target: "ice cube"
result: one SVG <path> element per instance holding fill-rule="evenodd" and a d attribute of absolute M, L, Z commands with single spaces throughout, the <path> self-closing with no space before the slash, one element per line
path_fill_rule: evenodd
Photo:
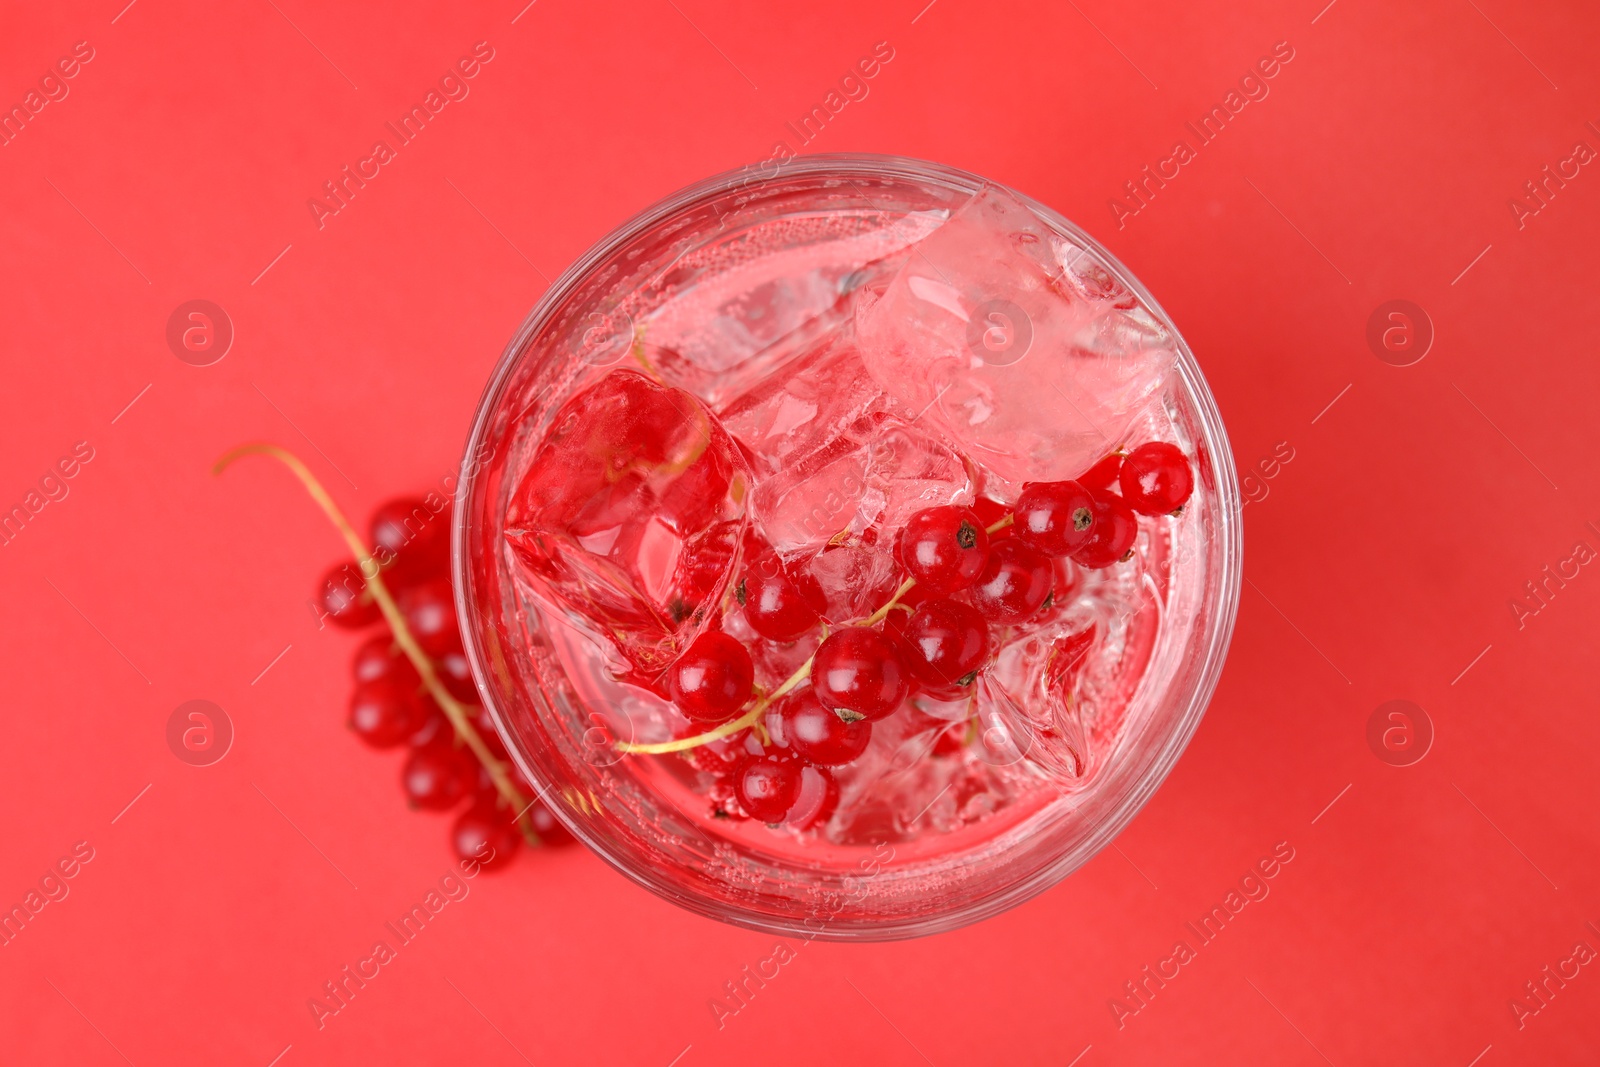
<path fill-rule="evenodd" d="M 1026 630 L 1000 648 L 990 671 L 981 679 L 978 711 L 980 735 L 979 758 L 1004 766 L 1025 760 L 1058 777 L 1077 778 L 1085 772 L 1090 754 L 1080 711 L 1080 682 L 1098 635 L 1095 624 L 1081 613 L 1067 612 L 1041 627 Z"/>
<path fill-rule="evenodd" d="M 1048 229 L 1017 197 L 988 186 L 915 248 L 880 300 L 857 302 L 856 336 L 861 358 L 876 382 L 993 476 L 991 491 L 1009 500 L 1025 481 L 1072 478 L 1121 441 L 1129 425 L 1161 387 L 1176 358 L 1171 337 L 1097 259 Z"/>
<path fill-rule="evenodd" d="M 636 319 L 666 381 L 695 392 L 715 407 L 753 385 L 798 352 L 796 344 L 806 333 L 819 334 L 851 316 L 848 295 L 880 269 L 889 274 L 899 265 L 895 257 L 941 224 L 944 212 L 915 212 L 897 217 L 876 209 L 764 220 L 682 254 L 657 282 L 669 295 L 657 307 Z"/>
<path fill-rule="evenodd" d="M 881 411 L 867 413 L 835 429 L 838 434 L 762 479 L 753 495 L 752 508 L 763 537 L 781 555 L 790 559 L 817 553 L 826 546 L 852 542 L 874 543 L 880 537 L 890 540 L 913 512 L 938 505 L 971 502 L 976 494 L 972 474 L 961 456 L 939 439 L 893 415 Z"/>
<path fill-rule="evenodd" d="M 820 340 L 810 352 L 718 409 L 726 429 L 750 451 L 757 474 L 764 476 L 791 467 L 830 447 L 853 449 L 866 428 L 861 419 L 874 412 L 891 412 L 899 404 L 872 379 L 855 348 L 849 322 L 840 330 Z"/>
<path fill-rule="evenodd" d="M 572 396 L 557 413 L 509 505 L 506 536 L 539 596 L 611 641 L 637 670 L 660 671 L 700 633 L 723 592 L 746 531 L 749 473 L 740 451 L 712 413 L 689 393 L 663 386 L 634 370 L 613 370 L 593 386 Z"/>

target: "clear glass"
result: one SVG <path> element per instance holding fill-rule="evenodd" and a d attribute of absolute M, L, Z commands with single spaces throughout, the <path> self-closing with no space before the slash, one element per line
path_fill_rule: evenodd
<path fill-rule="evenodd" d="M 579 839 L 636 882 L 697 913 L 750 928 L 840 940 L 890 940 L 946 931 L 993 915 L 1051 887 L 1111 842 L 1159 786 L 1197 727 L 1220 674 L 1233 625 L 1241 573 L 1240 494 L 1223 425 L 1194 357 L 1155 300 L 1111 254 L 1050 208 L 1018 196 L 1052 233 L 1087 253 L 1100 283 L 1121 287 L 1166 334 L 1177 358 L 1164 395 L 1133 441 L 1155 436 L 1178 442 L 1196 463 L 1195 495 L 1177 518 L 1161 520 L 1140 536 L 1138 582 L 1154 623 L 1141 632 L 1138 664 L 1113 716 L 1088 731 L 1091 757 L 1079 777 L 1026 790 L 993 815 L 935 833 L 888 827 L 840 841 L 772 833 L 765 826 L 700 817 L 682 783 L 654 757 L 620 756 L 613 743 L 648 728 L 570 625 L 533 600 L 519 578 L 504 536 L 508 502 L 558 407 L 600 367 L 627 354 L 633 314 L 669 299 L 683 287 L 725 283 L 724 297 L 739 290 L 740 257 L 695 257 L 693 272 L 678 265 L 687 255 L 756 228 L 828 249 L 830 216 L 870 210 L 898 218 L 951 212 L 989 183 L 974 175 L 928 162 L 885 156 L 818 156 L 792 160 L 773 175 L 750 169 L 705 180 L 644 211 L 598 243 L 550 286 L 507 347 L 482 397 L 463 462 L 455 514 L 454 565 L 462 630 L 482 697 L 518 767 Z M 1002 743 L 988 749 L 995 764 L 1022 761 Z"/>

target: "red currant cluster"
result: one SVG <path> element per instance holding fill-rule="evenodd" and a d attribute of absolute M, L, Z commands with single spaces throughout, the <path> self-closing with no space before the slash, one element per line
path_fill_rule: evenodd
<path fill-rule="evenodd" d="M 1013 508 L 983 497 L 972 506 L 940 506 L 915 513 L 897 535 L 895 554 L 904 577 L 891 599 L 871 615 L 829 630 L 822 593 L 809 573 L 784 565 L 768 547 L 754 545 L 733 594 L 751 631 L 770 642 L 792 642 L 813 633 L 822 635 L 814 655 L 769 694 L 756 689 L 752 651 L 728 633 L 713 629 L 702 635 L 667 669 L 666 693 L 698 732 L 664 743 L 622 746 L 626 752 L 676 753 L 695 770 L 709 774 L 714 814 L 806 829 L 826 821 L 840 794 L 831 770 L 858 759 L 871 742 L 873 724 L 895 713 L 914 690 L 945 701 L 970 697 L 994 650 L 995 629 L 1022 625 L 1049 606 L 1063 557 L 1088 570 L 1108 567 L 1132 556 L 1139 516 L 1176 514 L 1192 494 L 1194 473 L 1180 448 L 1164 441 L 1109 455 L 1077 480 L 1025 484 Z M 947 754 L 965 742 L 947 731 L 933 744 L 933 755 Z M 1070 651 L 1075 662 L 1087 651 L 1085 640 Z"/>
<path fill-rule="evenodd" d="M 459 857 L 481 859 L 485 844 L 493 849 L 490 867 L 504 864 L 523 839 L 534 845 L 560 845 L 572 839 L 517 771 L 481 705 L 462 645 L 449 574 L 449 506 L 438 499 L 397 498 L 380 506 L 372 516 L 367 566 L 348 561 L 331 568 L 319 587 L 318 600 L 330 621 L 351 630 L 368 629 L 386 616 L 372 579 L 378 575 L 398 614 L 386 631 L 369 637 L 357 650 L 353 662 L 354 687 L 347 724 L 362 741 L 377 749 L 408 748 L 400 785 L 412 808 L 441 812 L 466 804 L 453 825 L 451 841 Z"/>

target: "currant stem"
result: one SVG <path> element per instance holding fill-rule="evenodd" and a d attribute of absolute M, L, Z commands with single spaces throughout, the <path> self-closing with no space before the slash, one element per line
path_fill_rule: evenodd
<path fill-rule="evenodd" d="M 898 603 L 901 597 L 911 590 L 917 583 L 915 578 L 907 578 L 897 589 L 890 599 L 876 611 L 856 624 L 865 627 L 870 627 L 882 621 Z"/>
<path fill-rule="evenodd" d="M 746 713 L 731 721 L 699 735 L 667 742 L 640 744 L 618 742 L 618 750 L 624 753 L 645 754 L 661 754 L 686 750 L 723 739 L 755 724 L 770 705 L 793 690 L 810 675 L 813 659 L 809 657 L 786 681 L 771 693 L 758 699 Z"/>
<path fill-rule="evenodd" d="M 452 696 L 442 683 L 432 661 L 417 642 L 381 576 L 379 566 L 357 532 L 316 477 L 296 455 L 280 446 L 262 443 L 239 447 L 222 456 L 213 467 L 213 475 L 219 475 L 240 458 L 249 455 L 264 455 L 279 460 L 295 475 L 342 536 L 357 560 L 369 588 L 398 644 L 418 673 L 430 694 L 446 715 L 459 739 L 467 745 L 487 772 L 501 797 L 517 814 L 517 822 L 528 844 L 537 848 L 541 843 L 526 816 L 526 802 L 512 781 L 504 763 L 495 757 L 471 723 L 464 706 Z"/>

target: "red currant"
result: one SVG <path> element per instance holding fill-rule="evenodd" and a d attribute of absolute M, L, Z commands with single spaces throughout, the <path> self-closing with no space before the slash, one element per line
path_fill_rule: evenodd
<path fill-rule="evenodd" d="M 553 813 L 543 800 L 533 799 L 524 814 L 531 827 L 538 836 L 542 847 L 557 847 L 573 843 L 576 839 L 562 822 Z"/>
<path fill-rule="evenodd" d="M 966 604 L 948 599 L 938 599 L 923 604 L 905 625 L 904 636 L 911 653 L 906 660 L 914 677 L 923 684 L 935 689 L 970 685 L 987 658 L 990 644 L 987 623 L 978 610 Z"/>
<path fill-rule="evenodd" d="M 995 543 L 985 568 L 970 593 L 971 601 L 982 615 L 990 621 L 1008 623 L 1028 617 L 1040 609 L 1051 592 L 1054 568 L 1051 560 L 1042 553 L 1014 538 Z"/>
<path fill-rule="evenodd" d="M 770 755 L 766 756 L 750 756 L 733 771 L 734 795 L 743 809 L 751 817 L 767 823 L 777 823 L 782 821 L 800 794 L 802 765 L 799 761 Z"/>
<path fill-rule="evenodd" d="M 814 657 L 811 677 L 813 690 L 822 705 L 847 721 L 881 719 L 895 711 L 910 691 L 909 679 L 899 652 L 889 638 L 873 630 L 856 626 L 846 626 L 832 634 L 820 645 Z"/>
<path fill-rule="evenodd" d="M 860 720 L 847 723 L 821 704 L 812 690 L 806 690 L 789 698 L 782 707 L 783 733 L 793 751 L 812 764 L 831 766 L 850 763 L 864 752 L 871 740 L 872 728 L 870 721 Z"/>
<path fill-rule="evenodd" d="M 1070 554 L 1090 539 L 1095 515 L 1094 496 L 1076 481 L 1028 483 L 1024 485 L 1015 509 L 1016 539 L 1047 556 L 1056 557 Z"/>
<path fill-rule="evenodd" d="M 733 775 L 731 771 L 726 775 L 714 778 L 707 793 L 712 817 L 737 821 L 747 820 L 750 816 L 744 809 L 737 798 Z"/>
<path fill-rule="evenodd" d="M 1011 508 L 989 497 L 978 497 L 973 505 L 972 509 L 987 530 L 1012 513 Z M 991 545 L 1000 540 L 1013 536 L 1012 525 L 1008 525 L 989 534 Z"/>
<path fill-rule="evenodd" d="M 486 871 L 505 868 L 521 843 L 522 837 L 512 817 L 513 813 L 497 806 L 493 796 L 481 796 L 458 816 L 452 828 L 451 839 L 456 855 L 463 860 L 476 860 Z"/>
<path fill-rule="evenodd" d="M 418 579 L 445 574 L 448 568 L 450 547 L 450 511 L 448 507 L 435 513 L 424 500 L 413 498 L 396 498 L 379 506 L 371 518 L 370 535 L 374 556 L 383 563 L 385 578 L 392 574 L 399 585 L 409 584 Z"/>
<path fill-rule="evenodd" d="M 1094 519 L 1089 529 L 1089 538 L 1074 551 L 1071 558 L 1083 566 L 1091 568 L 1103 568 L 1126 558 L 1132 551 L 1138 530 L 1137 518 L 1132 509 L 1119 497 L 1108 494 L 1094 500 Z"/>
<path fill-rule="evenodd" d="M 765 556 L 754 561 L 735 588 L 735 594 L 752 629 L 762 636 L 775 641 L 793 641 L 816 625 L 825 603 L 820 587 L 814 578 L 805 573 L 790 576 L 775 556 Z"/>
<path fill-rule="evenodd" d="M 331 621 L 342 628 L 359 629 L 376 622 L 381 616 L 381 610 L 366 587 L 366 581 L 356 563 L 347 562 L 331 568 L 325 575 L 319 589 L 319 597 L 323 610 Z"/>
<path fill-rule="evenodd" d="M 466 750 L 450 744 L 434 744 L 413 751 L 402 770 L 402 787 L 412 807 L 434 810 L 444 810 L 452 807 L 472 792 L 478 764 Z"/>
<path fill-rule="evenodd" d="M 751 696 L 754 677 L 754 666 L 749 653 L 739 641 L 724 633 L 712 630 L 699 637 L 668 670 L 668 688 L 674 702 L 685 716 L 698 722 L 719 722 L 730 718 Z"/>
<path fill-rule="evenodd" d="M 1187 501 L 1193 491 L 1193 474 L 1189 463 L 1181 449 L 1171 443 L 1158 441 L 1141 445 L 1129 454 L 1121 469 L 1120 482 L 1123 497 L 1133 510 L 1147 515 L 1161 515 L 1173 513 Z"/>
<path fill-rule="evenodd" d="M 375 748 L 388 748 L 402 744 L 423 725 L 427 718 L 428 710 L 414 688 L 390 678 L 380 678 L 358 684 L 351 697 L 348 725 L 366 743 Z"/>
<path fill-rule="evenodd" d="M 804 830 L 822 825 L 831 817 L 839 802 L 840 791 L 836 779 L 826 768 L 814 766 L 802 766 L 800 786 L 796 800 L 784 817 L 784 822 L 797 829 Z"/>
<path fill-rule="evenodd" d="M 402 590 L 397 599 L 397 604 L 412 634 L 426 653 L 435 658 L 460 648 L 460 637 L 452 589 L 445 579 L 431 579 Z"/>
<path fill-rule="evenodd" d="M 475 730 L 490 752 L 502 761 L 508 759 L 507 749 L 487 708 L 480 706 L 465 709 Z"/>
<path fill-rule="evenodd" d="M 423 698 L 424 706 L 429 710 L 423 722 L 410 736 L 407 741 L 410 747 L 418 749 L 440 744 L 450 744 L 455 732 L 448 719 L 430 698 Z"/>
<path fill-rule="evenodd" d="M 391 636 L 387 633 L 373 635 L 358 648 L 352 662 L 352 673 L 357 684 L 382 679 L 392 679 L 412 689 L 421 688 L 420 678 L 408 659 L 401 652 Z"/>
<path fill-rule="evenodd" d="M 901 533 L 898 546 L 900 561 L 912 578 L 935 594 L 944 595 L 970 586 L 982 571 L 989 550 L 989 539 L 982 521 L 972 509 L 955 506 L 942 506 L 923 510 L 912 515 Z"/>
<path fill-rule="evenodd" d="M 1092 491 L 1101 491 L 1110 489 L 1116 485 L 1119 471 L 1124 461 L 1124 452 L 1114 451 L 1095 464 L 1076 479 L 1079 484 Z"/>
<path fill-rule="evenodd" d="M 436 658 L 435 665 L 439 679 L 449 693 L 459 701 L 470 703 L 478 703 L 479 695 L 469 662 L 464 651 L 458 648 L 446 652 Z"/>

